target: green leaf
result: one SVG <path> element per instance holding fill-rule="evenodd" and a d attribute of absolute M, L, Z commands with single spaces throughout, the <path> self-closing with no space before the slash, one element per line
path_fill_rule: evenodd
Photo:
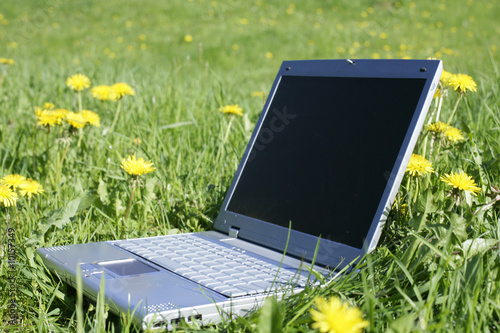
<path fill-rule="evenodd" d="M 388 328 L 387 333 L 407 333 L 414 332 L 415 319 L 415 315 L 411 314 L 410 314 L 403 316 L 391 322 L 389 329 Z"/>
<path fill-rule="evenodd" d="M 474 255 L 467 264 L 465 275 L 465 281 L 466 285 L 472 288 L 476 287 L 477 288 L 482 284 L 478 283 L 476 282 L 484 279 L 483 262 L 483 257 L 480 255 Z"/>
<path fill-rule="evenodd" d="M 86 197 L 81 197 L 76 199 L 69 202 L 66 207 L 63 208 L 60 215 L 58 217 L 54 222 L 53 225 L 60 229 L 61 229 L 71 221 L 71 220 L 77 213 L 83 209 L 79 207 L 82 205 L 82 200 Z M 88 207 L 85 202 L 82 206 Z"/>
<path fill-rule="evenodd" d="M 108 205 L 110 203 L 109 194 L 107 190 L 107 183 L 102 180 L 102 178 L 99 179 L 99 184 L 97 190 L 100 200 L 104 205 Z"/>
<path fill-rule="evenodd" d="M 499 242 L 495 239 L 491 239 L 477 238 L 475 239 L 469 239 L 463 242 L 461 246 L 464 253 L 464 258 L 470 258 L 478 254 L 482 254 L 489 250 Z"/>
<path fill-rule="evenodd" d="M 453 214 L 450 214 L 450 221 L 452 229 L 453 235 L 457 238 L 459 242 L 463 242 L 467 239 L 466 222 L 465 218 L 455 213 L 451 213 Z"/>
<path fill-rule="evenodd" d="M 439 210 L 438 206 L 435 202 L 434 195 L 430 189 L 427 189 L 418 197 L 415 205 L 414 208 L 416 212 L 423 213 L 435 212 Z"/>
<path fill-rule="evenodd" d="M 157 182 L 157 181 L 156 177 L 148 177 L 144 186 L 144 190 L 142 193 L 142 197 L 141 199 L 144 205 L 144 214 L 145 214 L 151 211 L 150 206 L 150 205 L 153 199 L 154 201 L 155 195 L 154 190 L 156 186 Z"/>
<path fill-rule="evenodd" d="M 277 301 L 274 297 L 270 297 L 266 299 L 261 311 L 258 324 L 258 333 L 278 333 L 282 332 L 282 316 L 280 310 L 279 305 Z"/>
<path fill-rule="evenodd" d="M 68 203 L 65 207 L 50 211 L 48 214 L 41 219 L 36 234 L 38 240 L 53 226 L 54 226 L 60 229 L 64 228 L 67 224 L 71 222 L 71 219 L 77 215 L 78 213 L 87 208 L 91 205 L 93 200 L 91 196 L 83 196 L 73 200 Z"/>
<path fill-rule="evenodd" d="M 118 217 L 125 213 L 125 207 L 120 197 L 120 193 L 118 191 L 114 191 L 113 196 L 114 194 L 113 203 L 113 207 L 115 215 L 115 217 Z"/>

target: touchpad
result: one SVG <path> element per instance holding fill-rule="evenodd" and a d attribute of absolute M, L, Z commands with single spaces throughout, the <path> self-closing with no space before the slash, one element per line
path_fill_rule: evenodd
<path fill-rule="evenodd" d="M 98 265 L 115 274 L 120 276 L 124 276 L 157 272 L 158 270 L 140 261 L 133 259 L 124 259 L 120 260 L 116 260 L 101 262 L 98 263 Z"/>

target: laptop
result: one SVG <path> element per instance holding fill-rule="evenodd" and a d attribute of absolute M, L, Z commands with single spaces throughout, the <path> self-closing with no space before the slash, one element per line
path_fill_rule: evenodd
<path fill-rule="evenodd" d="M 142 328 L 171 329 L 182 320 L 189 322 L 197 321 L 203 325 L 220 321 L 222 316 L 243 315 L 261 305 L 270 294 L 279 297 L 302 290 L 315 282 L 311 270 L 324 274 L 350 267 L 375 248 L 419 134 L 442 72 L 442 62 L 437 60 L 360 60 L 341 59 L 284 61 L 281 66 L 216 220 L 212 231 L 42 248 L 37 250 L 47 267 L 73 287 L 80 278 L 84 294 L 95 301 L 102 284 L 105 301 L 114 312 L 133 313 L 133 321 Z"/>

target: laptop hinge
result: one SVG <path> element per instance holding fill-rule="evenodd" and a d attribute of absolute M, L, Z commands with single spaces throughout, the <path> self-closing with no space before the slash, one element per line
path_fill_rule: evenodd
<path fill-rule="evenodd" d="M 229 233 L 228 233 L 230 237 L 237 238 L 238 236 L 239 230 L 241 229 L 234 227 L 231 226 L 229 229 Z"/>

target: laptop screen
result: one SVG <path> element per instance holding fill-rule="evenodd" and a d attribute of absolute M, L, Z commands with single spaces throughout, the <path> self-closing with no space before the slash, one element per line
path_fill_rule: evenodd
<path fill-rule="evenodd" d="M 410 124 L 426 80 L 414 78 L 367 78 L 282 76 L 269 108 L 226 208 L 231 212 L 288 228 L 291 222 L 292 229 L 360 249 L 371 225 L 381 198 Z"/>

